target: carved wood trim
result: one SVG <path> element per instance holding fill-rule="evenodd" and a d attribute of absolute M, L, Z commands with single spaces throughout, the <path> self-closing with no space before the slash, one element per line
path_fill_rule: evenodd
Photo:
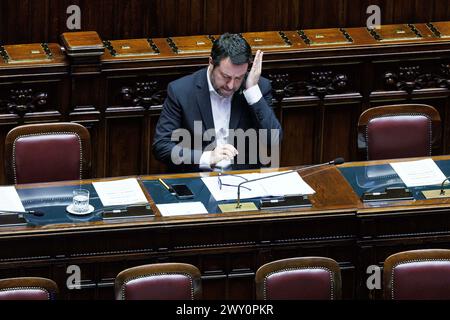
<path fill-rule="evenodd" d="M 328 95 L 342 93 L 344 92 L 348 85 L 348 78 L 346 74 L 338 74 L 331 71 L 325 71 L 321 72 L 311 72 L 309 81 L 301 81 L 289 83 L 289 74 L 269 74 L 269 78 L 271 81 L 273 90 L 273 94 L 276 100 L 280 103 L 285 97 L 300 96 L 316 96 L 322 100 Z"/>
<path fill-rule="evenodd" d="M 9 113 L 17 114 L 22 117 L 23 117 L 25 113 L 34 112 L 37 106 L 42 106 L 47 104 L 48 97 L 48 93 L 42 92 L 34 93 L 34 89 L 12 89 L 8 98 L 3 101 Z"/>
<path fill-rule="evenodd" d="M 157 81 L 141 81 L 135 83 L 133 87 L 122 87 L 121 90 L 122 98 L 125 104 L 135 106 L 141 106 L 146 108 L 150 108 L 152 106 L 158 106 L 163 104 L 166 96 L 166 90 L 159 89 L 160 85 Z"/>

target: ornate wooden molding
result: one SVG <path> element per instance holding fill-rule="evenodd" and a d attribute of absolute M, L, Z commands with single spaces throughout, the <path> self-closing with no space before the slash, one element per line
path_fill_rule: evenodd
<path fill-rule="evenodd" d="M 141 82 L 136 82 L 133 87 L 122 87 L 121 91 L 122 97 L 125 103 L 129 105 L 136 106 L 141 106 L 146 108 L 150 108 L 152 106 L 164 104 L 163 103 L 166 96 L 166 90 L 160 90 L 158 81 L 143 81 Z"/>
<path fill-rule="evenodd" d="M 323 72 L 311 72 L 311 80 L 307 84 L 307 91 L 309 95 L 318 96 L 321 100 L 327 95 L 339 93 L 343 92 L 347 86 L 348 82 L 348 77 L 344 74 L 335 74 L 331 71 L 327 71 Z"/>
<path fill-rule="evenodd" d="M 450 64 L 441 64 L 441 76 L 431 72 L 422 71 L 420 66 L 399 67 L 398 72 L 393 72 L 389 71 L 384 74 L 384 80 L 385 84 L 388 89 L 402 90 L 410 94 L 415 90 L 426 88 L 431 88 L 448 87 L 448 83 L 450 76 Z"/>
<path fill-rule="evenodd" d="M 48 94 L 45 92 L 34 93 L 33 89 L 10 89 L 10 95 L 8 99 L 3 101 L 9 113 L 14 113 L 22 116 L 26 113 L 35 111 L 36 107 L 46 105 L 47 103 Z"/>
<path fill-rule="evenodd" d="M 337 74 L 332 71 L 326 71 L 322 72 L 311 72 L 310 80 L 289 83 L 289 74 L 276 74 L 268 76 L 271 81 L 273 90 L 273 95 L 279 102 L 285 97 L 308 95 L 311 96 L 316 96 L 323 101 L 326 95 L 342 93 L 348 87 L 348 77 L 344 74 Z"/>
<path fill-rule="evenodd" d="M 441 66 L 440 71 L 441 77 L 438 78 L 438 83 L 439 87 L 444 88 L 450 89 L 450 63 L 442 63 Z"/>
<path fill-rule="evenodd" d="M 287 86 L 289 82 L 289 74 L 269 74 L 268 77 L 271 83 L 273 97 L 279 102 L 281 102 L 285 96 L 285 89 Z"/>

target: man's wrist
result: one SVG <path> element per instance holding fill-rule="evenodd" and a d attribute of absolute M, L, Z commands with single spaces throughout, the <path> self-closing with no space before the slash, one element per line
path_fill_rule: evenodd
<path fill-rule="evenodd" d="M 263 97 L 261 91 L 258 84 L 255 85 L 243 91 L 244 96 L 246 100 L 249 105 L 252 105 L 256 103 Z"/>
<path fill-rule="evenodd" d="M 204 152 L 203 152 L 200 158 L 199 164 L 199 168 L 203 170 L 208 170 L 212 169 L 211 162 L 210 164 L 211 159 L 211 155 L 212 151 L 206 151 Z"/>

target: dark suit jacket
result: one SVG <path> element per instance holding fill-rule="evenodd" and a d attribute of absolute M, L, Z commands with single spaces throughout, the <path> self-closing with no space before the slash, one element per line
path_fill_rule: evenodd
<path fill-rule="evenodd" d="M 203 141 L 200 146 L 194 146 L 194 121 L 202 121 L 202 134 L 209 129 L 214 129 L 214 123 L 207 79 L 207 67 L 192 74 L 171 82 L 168 86 L 166 99 L 157 126 L 153 146 L 153 151 L 156 158 L 167 164 L 172 171 L 180 172 L 199 171 L 199 158 L 211 141 Z M 278 129 L 281 142 L 281 127 L 271 107 L 272 99 L 270 82 L 262 76 L 258 84 L 264 97 L 251 106 L 248 105 L 242 92 L 242 88 L 235 93 L 232 99 L 229 129 L 265 129 Z M 171 141 L 172 132 L 180 128 L 186 129 L 192 137 L 191 141 L 183 141 L 182 145 L 177 141 Z M 261 166 L 259 162 L 255 164 L 250 164 L 247 156 L 244 164 L 233 164 L 232 169 L 240 169 L 257 168 Z M 173 151 L 179 158 L 173 163 L 171 156 L 173 148 L 177 148 Z M 269 151 L 271 139 L 278 141 L 278 137 L 269 137 Z"/>

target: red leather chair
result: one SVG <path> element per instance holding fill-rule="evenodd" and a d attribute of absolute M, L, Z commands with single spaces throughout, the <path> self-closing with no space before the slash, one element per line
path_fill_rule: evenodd
<path fill-rule="evenodd" d="M 47 124 L 33 124 L 20 126 L 13 129 L 7 134 L 5 144 L 5 166 L 7 182 L 10 184 L 33 183 L 68 180 L 76 180 L 90 177 L 91 154 L 90 151 L 90 136 L 88 130 L 80 124 L 72 123 L 49 123 Z"/>
<path fill-rule="evenodd" d="M 257 270 L 255 278 L 256 286 L 256 296 L 258 300 L 334 300 L 341 299 L 341 275 L 338 263 L 333 259 L 321 257 L 299 257 L 273 261 L 262 266 Z"/>
<path fill-rule="evenodd" d="M 358 126 L 358 147 L 361 153 L 366 155 L 367 160 L 391 159 L 396 158 L 419 157 L 430 156 L 432 152 L 432 146 L 439 143 L 441 132 L 441 121 L 439 113 L 434 107 L 428 105 L 418 104 L 405 104 L 401 105 L 392 105 L 376 107 L 367 110 L 362 113 L 359 119 Z"/>
<path fill-rule="evenodd" d="M 193 265 L 181 263 L 159 263 L 140 266 L 130 268 L 123 271 L 118 274 L 115 281 L 115 294 L 116 300 L 193 300 L 201 299 L 202 292 L 200 271 Z"/>
<path fill-rule="evenodd" d="M 390 256 L 384 261 L 384 295 L 385 299 L 400 300 L 450 300 L 450 250 L 440 249 L 425 249 L 400 252 Z"/>
<path fill-rule="evenodd" d="M 22 277 L 18 278 L 0 279 L 0 300 L 55 300 L 58 293 L 58 288 L 55 282 L 49 279 L 34 277 Z"/>

